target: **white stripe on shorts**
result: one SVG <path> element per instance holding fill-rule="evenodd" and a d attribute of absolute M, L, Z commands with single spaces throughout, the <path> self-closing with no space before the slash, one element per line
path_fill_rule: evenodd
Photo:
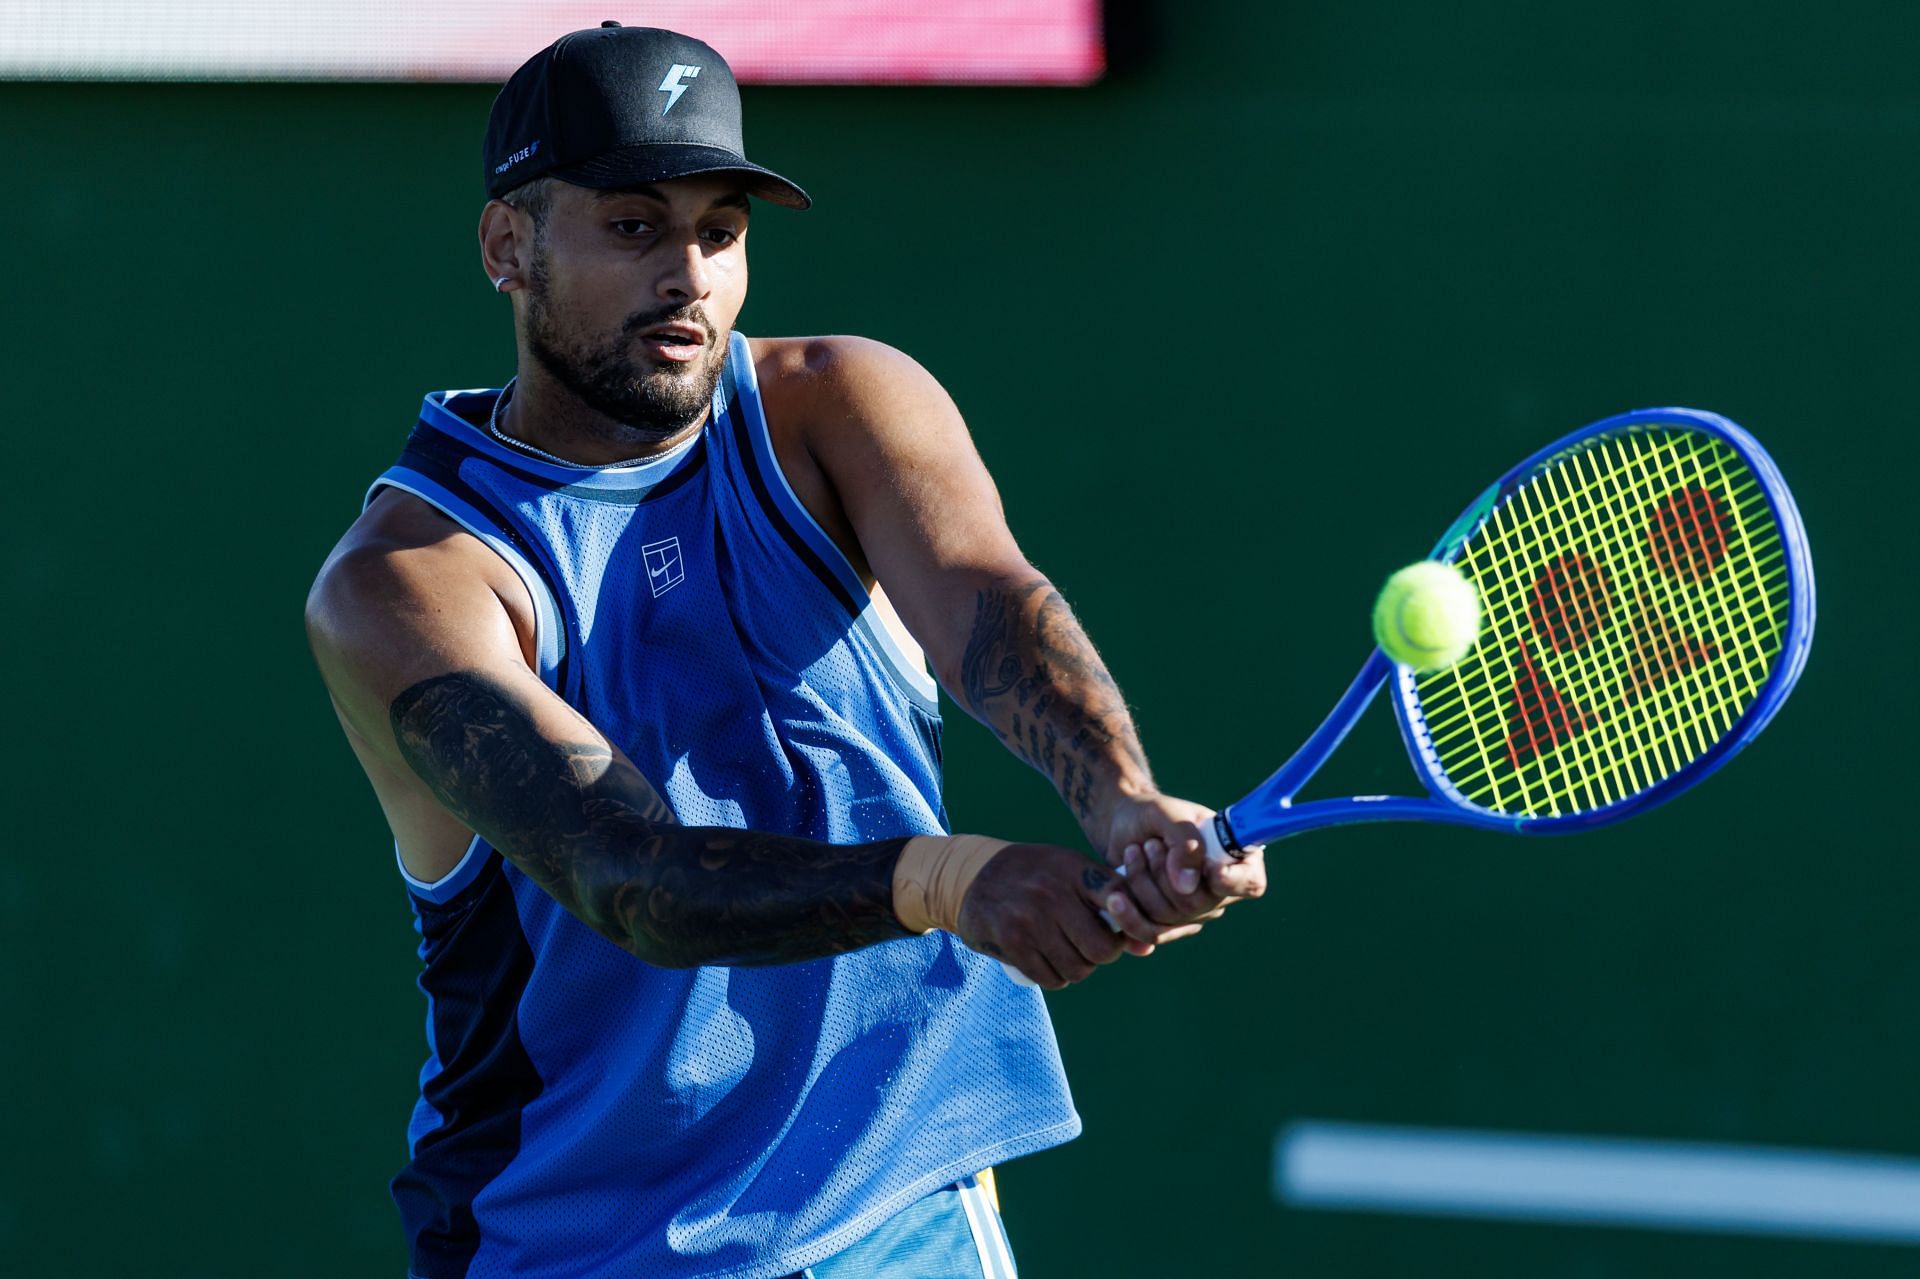
<path fill-rule="evenodd" d="M 975 1245 L 981 1259 L 984 1279 L 1017 1279 L 1017 1273 L 1000 1219 L 986 1191 L 977 1178 L 971 1176 L 958 1183 L 962 1204 L 967 1216 Z"/>

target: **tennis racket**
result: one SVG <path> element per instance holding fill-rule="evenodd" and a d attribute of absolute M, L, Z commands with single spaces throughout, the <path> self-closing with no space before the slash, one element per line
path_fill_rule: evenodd
<path fill-rule="evenodd" d="M 1485 490 L 1442 537 L 1429 557 L 1456 565 L 1479 593 L 1484 619 L 1477 644 L 1452 667 L 1422 675 L 1374 650 L 1324 722 L 1277 772 L 1204 826 L 1211 858 L 1325 826 L 1416 819 L 1527 834 L 1572 832 L 1620 820 L 1671 798 L 1709 776 L 1760 733 L 1787 698 L 1806 661 L 1815 622 L 1814 583 L 1806 539 L 1792 498 L 1773 461 L 1751 435 L 1723 416 L 1682 408 L 1638 410 L 1595 423 L 1538 451 Z M 1390 685 L 1404 745 L 1427 794 L 1293 801 L 1381 691 Z"/>

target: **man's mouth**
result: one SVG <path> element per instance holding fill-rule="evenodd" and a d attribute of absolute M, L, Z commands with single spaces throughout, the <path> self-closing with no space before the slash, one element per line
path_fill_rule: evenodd
<path fill-rule="evenodd" d="M 639 332 L 638 339 L 655 358 L 674 362 L 687 362 L 697 357 L 708 341 L 706 331 L 696 325 L 681 323 L 652 326 Z"/>

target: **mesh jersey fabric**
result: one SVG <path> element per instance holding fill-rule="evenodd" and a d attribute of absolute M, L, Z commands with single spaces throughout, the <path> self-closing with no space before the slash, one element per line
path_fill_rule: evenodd
<path fill-rule="evenodd" d="M 418 1279 L 789 1275 L 839 1251 L 921 1197 L 978 1169 L 1068 1140 L 1080 1131 L 1041 997 L 941 931 L 805 964 L 656 969 L 591 931 L 478 838 L 457 868 L 435 884 L 407 879 L 423 964 L 429 1051 L 409 1132 L 410 1161 L 393 1182 Z M 840 843 L 943 831 L 936 689 L 886 634 L 858 577 L 786 485 L 773 451 L 745 338 L 733 335 L 706 429 L 689 448 L 641 466 L 596 471 L 548 465 L 496 441 L 483 428 L 498 391 L 431 393 L 400 458 L 371 489 L 401 488 L 434 505 L 501 554 L 534 595 L 539 675 L 629 755 L 686 824 L 749 827 Z"/>

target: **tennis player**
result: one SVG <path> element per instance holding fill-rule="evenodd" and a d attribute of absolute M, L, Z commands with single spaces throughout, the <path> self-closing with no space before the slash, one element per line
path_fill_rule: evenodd
<path fill-rule="evenodd" d="M 1208 810 L 1157 792 L 1119 692 L 1059 594 L 1021 555 L 956 409 L 932 378 L 899 352 L 856 338 L 748 339 L 733 328 L 745 295 L 750 197 L 804 209 L 802 189 L 744 158 L 738 88 L 715 50 L 676 33 L 611 25 L 566 36 L 514 73 L 487 124 L 480 250 L 490 280 L 513 303 L 518 375 L 503 389 L 429 393 L 407 443 L 320 574 L 308 606 L 311 641 L 346 732 L 389 820 L 420 933 L 429 1051 L 409 1135 L 410 1161 L 393 1183 L 417 1276 L 1011 1276 L 989 1169 L 1079 1132 L 1042 998 L 1001 963 L 1054 990 L 1191 931 L 1264 884 L 1260 862 L 1201 867 L 1197 824 Z M 1066 848 L 945 834 L 936 692 L 927 662 L 958 701 L 1050 779 L 1118 876 Z"/>

